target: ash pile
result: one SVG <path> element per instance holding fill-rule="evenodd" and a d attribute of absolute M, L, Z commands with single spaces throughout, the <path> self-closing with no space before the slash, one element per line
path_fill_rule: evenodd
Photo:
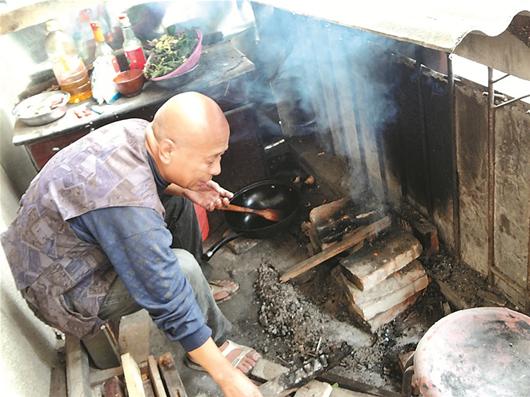
<path fill-rule="evenodd" d="M 290 284 L 282 284 L 278 282 L 279 275 L 272 265 L 264 262 L 258 270 L 258 274 L 255 289 L 260 307 L 258 315 L 259 321 L 266 334 L 273 338 L 281 338 L 281 351 L 276 351 L 285 362 L 291 362 L 294 356 L 299 356 L 305 358 L 312 357 L 320 353 L 325 346 L 336 345 L 346 342 L 352 346 L 365 346 L 370 344 L 370 336 L 347 322 L 338 320 L 331 314 L 326 312 L 317 304 L 305 295 L 296 287 Z M 266 353 L 271 346 L 270 339 L 262 347 Z M 279 346 L 278 341 L 273 341 L 272 346 Z"/>

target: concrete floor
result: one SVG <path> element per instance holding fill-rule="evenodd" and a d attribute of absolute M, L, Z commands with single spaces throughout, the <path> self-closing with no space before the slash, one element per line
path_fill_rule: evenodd
<path fill-rule="evenodd" d="M 307 254 L 304 247 L 299 246 L 294 237 L 285 232 L 282 236 L 267 240 L 262 240 L 249 251 L 238 255 L 233 254 L 226 246 L 216 253 L 210 262 L 213 267 L 211 278 L 215 279 L 231 277 L 240 284 L 240 291 L 230 300 L 220 304 L 220 308 L 233 325 L 233 329 L 229 337 L 236 342 L 252 346 L 256 337 L 263 333 L 262 329 L 257 320 L 258 307 L 255 301 L 255 296 L 253 287 L 257 274 L 256 270 L 263 261 L 267 260 L 272 263 L 280 270 L 285 269 L 290 266 L 305 258 Z M 207 374 L 187 368 L 183 363 L 184 352 L 179 344 L 170 342 L 154 325 L 151 334 L 151 351 L 156 355 L 171 351 L 177 363 L 178 369 L 189 396 L 223 396 L 212 379 Z M 274 360 L 273 356 L 267 358 Z M 205 246 L 209 246 L 208 242 Z"/>

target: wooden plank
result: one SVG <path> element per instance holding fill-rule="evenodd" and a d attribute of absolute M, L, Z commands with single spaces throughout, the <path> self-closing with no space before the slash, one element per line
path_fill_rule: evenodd
<path fill-rule="evenodd" d="M 421 263 L 416 259 L 402 269 L 391 275 L 375 287 L 364 291 L 357 287 L 343 274 L 341 266 L 335 268 L 333 274 L 337 280 L 342 283 L 347 287 L 347 291 L 353 301 L 358 305 L 367 305 L 399 290 L 419 279 L 425 275 L 425 270 Z"/>
<path fill-rule="evenodd" d="M 524 308 L 528 300 L 527 279 L 528 274 L 530 229 L 529 230 L 530 208 L 530 133 L 530 115 L 528 111 L 530 106 L 513 104 L 499 109 L 495 112 L 495 122 L 497 126 L 495 152 L 496 157 L 495 170 L 496 174 L 494 208 L 495 219 L 494 230 L 494 261 L 493 272 L 495 284 L 501 288 L 511 302 L 519 307 Z M 498 276 L 501 271 L 503 276 Z"/>
<path fill-rule="evenodd" d="M 80 340 L 74 336 L 67 335 L 65 344 L 66 350 L 66 373 L 68 397 L 91 397 L 91 392 L 89 382 L 89 369 L 88 358 L 81 346 Z"/>
<path fill-rule="evenodd" d="M 487 162 L 485 161 L 487 154 L 486 140 L 484 135 L 487 130 L 487 97 L 482 95 L 484 88 L 467 82 L 464 84 L 455 84 L 455 100 L 458 105 L 458 110 L 455 115 L 457 138 L 456 146 L 457 150 L 457 169 L 459 192 L 460 242 L 462 261 L 468 264 L 472 268 L 484 275 L 488 273 L 487 252 Z"/>
<path fill-rule="evenodd" d="M 54 397 L 67 397 L 66 382 L 66 371 L 64 365 L 58 365 L 52 369 L 51 376 L 50 387 L 50 391 L 49 396 Z"/>
<path fill-rule="evenodd" d="M 360 302 L 354 299 L 352 295 L 356 294 L 360 290 L 350 282 L 346 278 L 343 274 L 339 275 L 341 281 L 349 298 L 351 308 L 361 317 L 365 320 L 369 320 L 378 314 L 386 311 L 427 287 L 429 283 L 429 279 L 420 263 L 415 261 L 419 271 L 415 272 L 414 269 L 407 273 L 414 272 L 420 276 L 406 283 L 401 283 L 401 288 L 397 287 L 388 293 L 385 287 L 389 283 L 385 280 L 370 290 L 360 292 L 367 292 L 376 299 L 366 300 Z M 388 278 L 393 280 L 400 275 L 401 271 Z M 400 278 L 407 278 L 405 276 Z M 376 295 L 383 294 L 380 296 Z"/>
<path fill-rule="evenodd" d="M 423 252 L 426 257 L 429 257 L 438 253 L 440 246 L 438 235 L 438 229 L 420 213 L 409 204 L 405 203 L 401 205 L 399 212 L 399 216 L 401 216 L 414 235 L 419 240 L 423 247 Z"/>
<path fill-rule="evenodd" d="M 358 288 L 364 291 L 373 287 L 384 280 L 389 276 L 407 265 L 417 258 L 421 255 L 422 247 L 418 240 L 412 235 L 408 233 L 397 232 L 383 239 L 375 246 L 364 250 L 345 259 L 340 262 L 344 269 L 347 270 L 346 275 Z"/>
<path fill-rule="evenodd" d="M 408 298 L 404 301 L 400 303 L 383 313 L 381 313 L 366 322 L 370 325 L 370 331 L 373 333 L 377 331 L 382 325 L 386 324 L 395 319 L 398 315 L 402 313 L 415 303 L 416 301 L 423 292 L 418 292 L 418 293 Z"/>
<path fill-rule="evenodd" d="M 358 244 L 368 237 L 373 235 L 391 226 L 391 218 L 387 216 L 380 220 L 373 223 L 373 224 L 358 228 L 350 235 L 339 242 L 317 254 L 312 257 L 305 260 L 292 267 L 283 274 L 280 278 L 280 282 L 284 283 L 317 266 L 323 262 Z"/>
<path fill-rule="evenodd" d="M 372 394 L 368 394 L 360 392 L 352 391 L 346 389 L 340 388 L 333 388 L 330 397 L 374 397 L 374 395 Z"/>
<path fill-rule="evenodd" d="M 91 368 L 89 376 L 91 386 L 104 382 L 106 380 L 115 376 L 119 376 L 123 374 L 123 369 L 120 365 L 119 367 L 111 368 L 103 370 L 95 369 Z"/>
<path fill-rule="evenodd" d="M 333 389 L 331 385 L 328 383 L 313 380 L 296 391 L 294 397 L 330 397 Z"/>
<path fill-rule="evenodd" d="M 342 390 L 356 392 L 361 393 L 359 397 L 364 397 L 366 393 L 367 396 L 390 397 L 402 397 L 400 393 L 395 392 L 383 389 L 370 385 L 330 372 L 327 372 L 317 377 L 317 379 L 332 384 L 337 384 Z"/>
<path fill-rule="evenodd" d="M 154 392 L 157 397 L 167 397 L 158 367 L 156 360 L 151 354 L 148 358 L 148 367 L 149 373 L 153 387 Z"/>
<path fill-rule="evenodd" d="M 402 373 L 405 371 L 408 366 L 406 365 L 413 362 L 412 359 L 414 355 L 415 351 L 413 350 L 411 351 L 405 352 L 398 355 L 398 361 L 401 372 Z"/>
<path fill-rule="evenodd" d="M 160 356 L 158 361 L 159 365 L 160 371 L 167 387 L 169 397 L 188 397 L 182 381 L 178 372 L 176 368 L 175 363 L 173 357 L 170 353 L 165 353 L 164 355 Z"/>
<path fill-rule="evenodd" d="M 106 381 L 105 382 L 103 386 L 103 393 L 104 397 L 125 397 L 124 391 L 123 391 L 122 387 L 122 383 L 117 376 L 111 378 Z"/>
<path fill-rule="evenodd" d="M 345 396 L 366 397 L 370 396 L 389 397 L 400 397 L 400 394 L 382 389 L 338 375 L 336 375 L 330 372 L 326 372 L 317 377 L 318 380 L 332 384 L 337 384 L 342 388 L 339 390 L 344 390 L 352 393 L 356 392 L 359 394 L 345 394 Z M 262 357 L 257 363 L 255 370 L 252 370 L 251 374 L 252 378 L 265 382 L 277 377 L 283 373 L 288 372 L 288 368 L 273 362 Z M 332 392 L 332 397 L 335 395 Z"/>
<path fill-rule="evenodd" d="M 441 292 L 447 300 L 450 303 L 456 308 L 460 310 L 469 308 L 470 306 L 455 290 L 446 283 L 440 280 L 435 279 L 436 284 L 439 286 Z"/>
<path fill-rule="evenodd" d="M 147 377 L 146 376 L 144 380 L 143 378 L 143 387 L 146 397 L 155 397 L 155 394 L 153 386 L 149 378 Z"/>
<path fill-rule="evenodd" d="M 260 358 L 256 363 L 250 374 L 252 377 L 260 381 L 267 381 L 276 377 L 284 373 L 288 372 L 288 369 L 279 364 L 273 362 L 263 358 Z"/>
<path fill-rule="evenodd" d="M 143 382 L 140 370 L 136 362 L 129 353 L 121 355 L 121 359 L 126 383 L 126 387 L 129 397 L 146 397 L 143 386 Z"/>
<path fill-rule="evenodd" d="M 140 311 L 122 317 L 120 322 L 119 331 L 119 345 L 121 354 L 129 353 L 134 360 L 139 363 L 146 361 L 150 353 L 150 338 L 151 318 L 146 310 L 140 310 Z"/>

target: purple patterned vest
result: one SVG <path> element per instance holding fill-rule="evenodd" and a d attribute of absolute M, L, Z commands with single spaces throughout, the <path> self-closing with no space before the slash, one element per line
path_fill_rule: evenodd
<path fill-rule="evenodd" d="M 116 275 L 105 254 L 98 246 L 84 242 L 75 235 L 67 221 L 92 210 L 116 206 L 138 206 L 152 208 L 164 216 L 164 210 L 157 193 L 156 185 L 148 161 L 144 142 L 147 120 L 130 119 L 109 124 L 90 133 L 62 150 L 51 159 L 34 179 L 23 196 L 16 218 L 5 233 L 1 236 L 2 244 L 17 286 L 37 316 L 50 325 L 79 338 L 97 332 L 104 322 L 96 315 Z"/>

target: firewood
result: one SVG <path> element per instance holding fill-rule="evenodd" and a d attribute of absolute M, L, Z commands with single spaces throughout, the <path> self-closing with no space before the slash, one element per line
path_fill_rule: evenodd
<path fill-rule="evenodd" d="M 391 220 L 388 216 L 373 223 L 373 224 L 361 227 L 354 232 L 347 238 L 342 241 L 335 244 L 331 247 L 301 262 L 287 270 L 280 278 L 281 283 L 286 282 L 295 277 L 317 266 L 323 262 L 360 243 L 368 237 L 384 230 L 391 226 Z"/>
<path fill-rule="evenodd" d="M 345 274 L 359 289 L 363 291 L 371 288 L 387 278 L 390 275 L 401 269 L 414 260 L 421 254 L 422 247 L 418 240 L 412 235 L 407 233 L 399 232 L 381 240 L 376 246 L 364 249 L 340 261 L 342 267 L 346 270 Z"/>
<path fill-rule="evenodd" d="M 439 241 L 437 228 L 416 210 L 411 206 L 407 204 L 403 204 L 398 212 L 404 223 L 406 223 L 414 235 L 419 240 L 422 245 L 425 256 L 429 257 L 438 253 L 440 245 Z"/>
<path fill-rule="evenodd" d="M 337 218 L 331 219 L 326 223 L 316 227 L 316 232 L 319 238 L 322 243 L 328 243 L 341 240 L 345 234 L 361 226 L 369 224 L 382 217 L 381 212 L 376 210 L 371 210 L 357 214 L 344 214 Z"/>
<path fill-rule="evenodd" d="M 321 382 L 314 380 L 297 390 L 294 397 L 330 397 L 333 390 L 332 386 L 328 383 Z"/>
<path fill-rule="evenodd" d="M 348 289 L 347 291 L 352 299 L 359 305 L 369 304 L 395 292 L 403 288 L 426 275 L 425 270 L 421 263 L 416 259 L 399 271 L 394 273 L 373 288 L 363 291 L 353 284 L 343 272 L 343 268 L 340 266 L 336 268 L 338 272 L 336 276 L 337 281 L 342 282 Z M 342 279 L 337 278 L 337 276 L 342 277 Z"/>
<path fill-rule="evenodd" d="M 411 296 L 424 289 L 428 286 L 429 280 L 420 262 L 415 261 L 402 270 L 396 273 L 379 284 L 369 290 L 361 291 L 354 285 L 342 274 L 339 276 L 351 303 L 351 309 L 355 311 L 363 320 L 368 320 L 402 302 Z"/>
<path fill-rule="evenodd" d="M 400 366 L 401 373 L 403 373 L 407 367 L 407 363 L 408 365 L 412 360 L 412 358 L 415 352 L 413 349 L 412 351 L 408 351 L 400 354 L 398 356 L 399 368 Z"/>
<path fill-rule="evenodd" d="M 309 221 L 316 226 L 317 226 L 325 222 L 342 208 L 349 202 L 349 198 L 343 198 L 338 200 L 324 204 L 314 208 L 310 212 L 309 217 Z"/>
<path fill-rule="evenodd" d="M 379 314 L 366 322 L 369 326 L 372 333 L 374 333 L 382 326 L 390 322 L 395 319 L 398 315 L 402 313 L 414 304 L 418 298 L 422 295 L 422 292 L 419 292 L 414 295 L 383 313 Z"/>
<path fill-rule="evenodd" d="M 139 367 L 135 361 L 129 353 L 121 355 L 121 359 L 124 373 L 127 392 L 130 397 L 145 397 L 143 382 Z"/>
<path fill-rule="evenodd" d="M 167 397 L 161 377 L 157 362 L 154 356 L 150 355 L 148 357 L 148 369 L 151 381 L 152 381 L 154 392 L 157 397 Z"/>

